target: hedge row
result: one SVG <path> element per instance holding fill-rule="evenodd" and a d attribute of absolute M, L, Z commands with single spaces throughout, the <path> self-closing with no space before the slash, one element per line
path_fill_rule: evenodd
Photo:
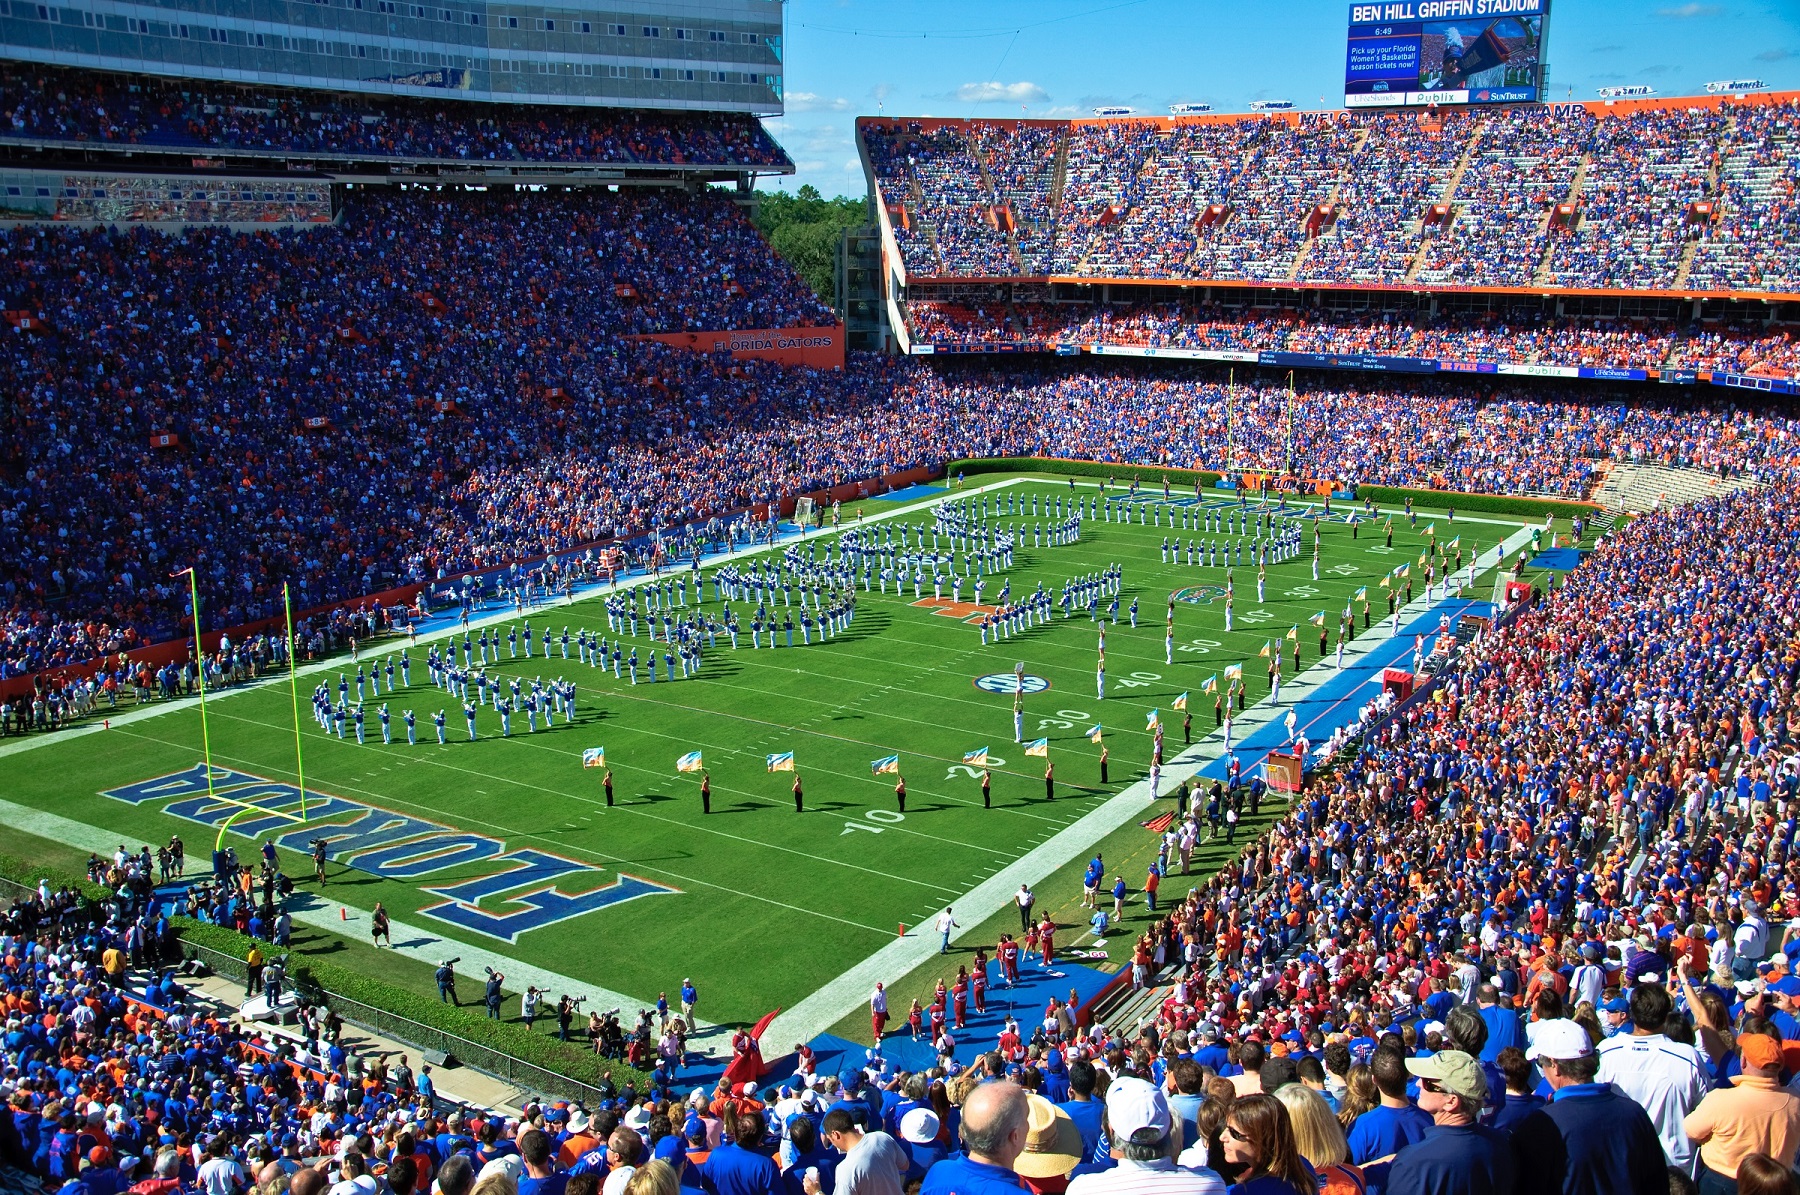
<path fill-rule="evenodd" d="M 971 474 L 1034 472 L 1085 477 L 1112 477 L 1124 485 L 1134 478 L 1144 485 L 1159 486 L 1165 478 L 1174 486 L 1192 487 L 1197 479 L 1202 486 L 1212 487 L 1222 475 L 1211 471 L 1034 457 L 1030 458 L 973 458 L 945 464 L 945 477 L 952 479 L 959 473 Z M 1552 514 L 1561 518 L 1589 517 L 1602 508 L 1586 502 L 1480 494 L 1431 489 L 1361 485 L 1356 496 L 1390 508 L 1403 506 L 1408 497 L 1416 504 L 1437 509 L 1450 508 L 1471 513 L 1509 514 L 1524 517 Z M 1305 499 L 1313 496 L 1303 494 L 1294 496 Z"/>
<path fill-rule="evenodd" d="M 7 854 L 0 854 L 0 876 L 26 887 L 36 889 L 40 879 L 47 880 L 54 891 L 68 886 L 93 901 L 105 901 L 113 895 L 105 886 L 93 883 L 83 875 L 44 865 Z"/>
<path fill-rule="evenodd" d="M 1124 485 L 1135 479 L 1143 485 L 1160 485 L 1165 478 L 1173 485 L 1192 487 L 1197 479 L 1203 486 L 1212 486 L 1220 479 L 1221 473 L 1160 466 L 1130 465 L 1052 458 L 1029 458 L 973 458 L 947 463 L 944 468 L 946 478 L 953 479 L 958 472 L 970 474 L 1035 472 L 1088 477 L 1113 477 Z"/>
<path fill-rule="evenodd" d="M 561 1042 L 550 1032 L 528 1030 L 521 1024 L 489 1019 L 481 1005 L 454 1006 L 400 987 L 323 958 L 296 953 L 290 956 L 289 973 L 297 989 L 322 992 L 327 1001 L 335 995 L 459 1038 L 583 1084 L 597 1085 L 603 1071 L 612 1071 L 613 1081 L 622 1087 L 628 1080 L 642 1090 L 648 1077 L 617 1060 L 604 1059 L 579 1044 Z M 225 928 L 177 916 L 171 921 L 181 941 L 243 960 L 255 944 L 270 953 L 268 944 Z M 554 1030 L 555 1017 L 547 1019 Z"/>
<path fill-rule="evenodd" d="M 1547 513 L 1562 518 L 1589 517 L 1600 512 L 1601 507 L 1585 502 L 1410 488 L 1363 485 L 1357 489 L 1358 500 L 1366 498 L 1386 508 L 1401 508 L 1409 497 L 1415 504 L 1437 508 L 1453 508 L 1460 512 L 1505 514 L 1523 516 L 1541 516 Z"/>

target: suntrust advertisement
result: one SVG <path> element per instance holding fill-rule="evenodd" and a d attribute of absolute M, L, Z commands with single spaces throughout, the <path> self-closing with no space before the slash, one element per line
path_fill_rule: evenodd
<path fill-rule="evenodd" d="M 811 327 L 710 331 L 689 331 L 638 335 L 634 339 L 655 341 L 675 347 L 715 353 L 728 353 L 736 360 L 752 359 L 817 368 L 843 369 L 845 364 L 845 343 L 843 325 Z"/>

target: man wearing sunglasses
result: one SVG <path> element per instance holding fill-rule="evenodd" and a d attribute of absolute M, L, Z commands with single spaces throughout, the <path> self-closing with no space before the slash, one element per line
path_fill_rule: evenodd
<path fill-rule="evenodd" d="M 1406 1059 L 1407 1070 L 1420 1081 L 1418 1108 L 1432 1117 L 1433 1126 L 1421 1140 L 1398 1151 L 1385 1187 L 1386 1195 L 1455 1195 L 1480 1192 L 1511 1192 L 1516 1186 L 1518 1167 L 1516 1154 L 1508 1136 L 1475 1123 L 1488 1099 L 1488 1083 L 1481 1064 L 1467 1053 L 1447 1049 L 1429 1057 Z"/>

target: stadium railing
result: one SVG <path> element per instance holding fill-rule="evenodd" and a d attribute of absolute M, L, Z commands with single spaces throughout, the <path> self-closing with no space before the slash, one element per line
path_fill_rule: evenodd
<path fill-rule="evenodd" d="M 348 1023 L 422 1051 L 436 1051 L 450 1056 L 459 1063 L 532 1092 L 583 1101 L 591 1106 L 603 1096 L 598 1088 L 449 1031 L 351 998 L 312 981 L 297 986 L 303 995 L 330 1008 Z M 185 956 L 203 962 L 212 972 L 242 983 L 247 977 L 245 961 L 233 954 L 184 938 L 180 946 Z"/>

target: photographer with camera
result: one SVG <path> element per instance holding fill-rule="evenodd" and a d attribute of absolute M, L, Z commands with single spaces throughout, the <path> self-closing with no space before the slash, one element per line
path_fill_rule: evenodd
<path fill-rule="evenodd" d="M 460 961 L 460 956 L 444 961 L 435 972 L 435 977 L 439 990 L 441 1002 L 448 1002 L 460 1007 L 455 987 L 455 979 L 454 964 Z"/>
<path fill-rule="evenodd" d="M 558 1031 L 559 1040 L 567 1043 L 570 1039 L 570 1031 L 573 1019 L 585 997 L 573 997 L 565 993 L 560 999 L 557 1007 Z"/>
<path fill-rule="evenodd" d="M 486 967 L 487 982 L 485 988 L 484 1001 L 489 1019 L 499 1020 L 503 995 L 502 986 L 505 978 L 504 974 L 490 967 Z"/>

